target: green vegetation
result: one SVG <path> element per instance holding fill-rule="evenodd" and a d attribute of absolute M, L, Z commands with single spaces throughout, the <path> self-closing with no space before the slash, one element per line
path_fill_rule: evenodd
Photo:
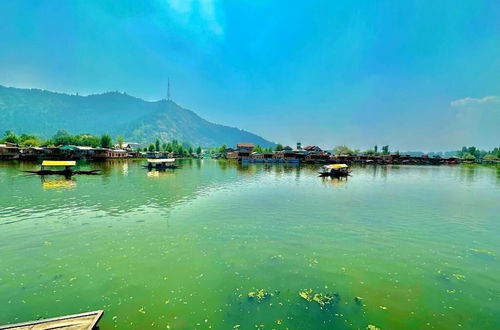
<path fill-rule="evenodd" d="M 113 147 L 112 140 L 111 136 L 108 134 L 103 134 L 100 139 L 100 146 L 103 148 L 109 148 Z"/>
<path fill-rule="evenodd" d="M 465 145 L 461 150 L 456 152 L 456 156 L 465 159 L 470 159 L 470 160 L 482 158 L 487 159 L 491 159 L 500 158 L 500 147 L 497 147 L 490 151 L 480 150 L 474 146 L 466 147 Z"/>
<path fill-rule="evenodd" d="M 119 135 L 117 138 L 117 143 L 119 147 L 119 148 L 123 148 L 124 139 L 123 136 Z"/>
<path fill-rule="evenodd" d="M 354 151 L 350 149 L 346 146 L 345 145 L 341 145 L 333 148 L 333 154 L 338 155 L 350 155 L 354 154 Z"/>

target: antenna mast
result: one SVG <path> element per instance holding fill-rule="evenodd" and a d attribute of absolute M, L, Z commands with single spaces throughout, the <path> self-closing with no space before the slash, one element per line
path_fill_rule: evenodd
<path fill-rule="evenodd" d="M 171 100 L 170 91 L 170 80 L 168 77 L 168 85 L 167 96 L 167 100 L 169 101 Z"/>

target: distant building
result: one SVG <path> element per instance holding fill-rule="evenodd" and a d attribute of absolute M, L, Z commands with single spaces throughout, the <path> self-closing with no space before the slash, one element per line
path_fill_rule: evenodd
<path fill-rule="evenodd" d="M 238 143 L 237 146 L 237 150 L 240 151 L 246 151 L 251 152 L 255 146 L 253 143 Z"/>
<path fill-rule="evenodd" d="M 93 159 L 97 160 L 114 159 L 124 159 L 129 157 L 129 156 L 126 150 L 120 149 L 113 149 L 103 148 L 101 149 L 94 149 Z"/>
<path fill-rule="evenodd" d="M 319 147 L 314 145 L 310 145 L 303 148 L 303 149 L 308 152 L 322 152 L 322 149 Z"/>
<path fill-rule="evenodd" d="M 227 159 L 244 160 L 250 158 L 252 151 L 255 146 L 253 143 L 238 143 L 236 147 L 236 150 L 227 152 L 226 157 Z"/>
<path fill-rule="evenodd" d="M 20 149 L 17 144 L 7 142 L 3 144 L 0 144 L 0 159 L 15 159 L 19 158 L 20 154 Z"/>

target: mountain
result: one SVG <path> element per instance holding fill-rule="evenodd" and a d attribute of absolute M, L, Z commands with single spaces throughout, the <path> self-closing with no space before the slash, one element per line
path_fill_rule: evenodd
<path fill-rule="evenodd" d="M 123 93 L 113 92 L 86 96 L 72 95 L 35 89 L 24 89 L 0 86 L 0 132 L 10 130 L 19 133 L 26 133 L 38 135 L 46 138 L 52 136 L 60 129 L 64 129 L 73 134 L 80 133 L 123 135 L 127 141 L 134 141 L 144 143 L 154 141 L 157 137 L 164 141 L 175 139 L 195 145 L 210 147 L 226 144 L 232 146 L 239 142 L 250 142 L 267 147 L 275 144 L 255 134 L 239 129 L 209 122 L 190 110 L 183 108 L 171 101 L 162 100 L 153 102 L 146 101 Z"/>

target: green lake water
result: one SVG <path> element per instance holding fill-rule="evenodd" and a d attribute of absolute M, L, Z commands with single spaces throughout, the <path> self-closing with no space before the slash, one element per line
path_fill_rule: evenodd
<path fill-rule="evenodd" d="M 319 166 L 243 165 L 213 160 L 183 161 L 179 169 L 163 173 L 149 172 L 141 167 L 141 162 L 126 161 L 81 165 L 81 168 L 100 168 L 104 174 L 97 176 L 78 176 L 69 181 L 59 177 L 42 179 L 20 171 L 37 168 L 35 163 L 0 162 L 0 324 L 18 322 L 100 309 L 105 310 L 100 329 L 207 329 L 366 329 L 369 324 L 382 329 L 500 329 L 500 167 L 464 166 L 381 166 L 354 167 L 352 176 L 346 181 L 319 178 L 316 173 Z M 323 306 L 300 297 L 299 292 L 306 289 L 335 296 L 334 303 Z M 262 301 L 248 298 L 248 292 L 265 289 L 271 295 Z"/>

